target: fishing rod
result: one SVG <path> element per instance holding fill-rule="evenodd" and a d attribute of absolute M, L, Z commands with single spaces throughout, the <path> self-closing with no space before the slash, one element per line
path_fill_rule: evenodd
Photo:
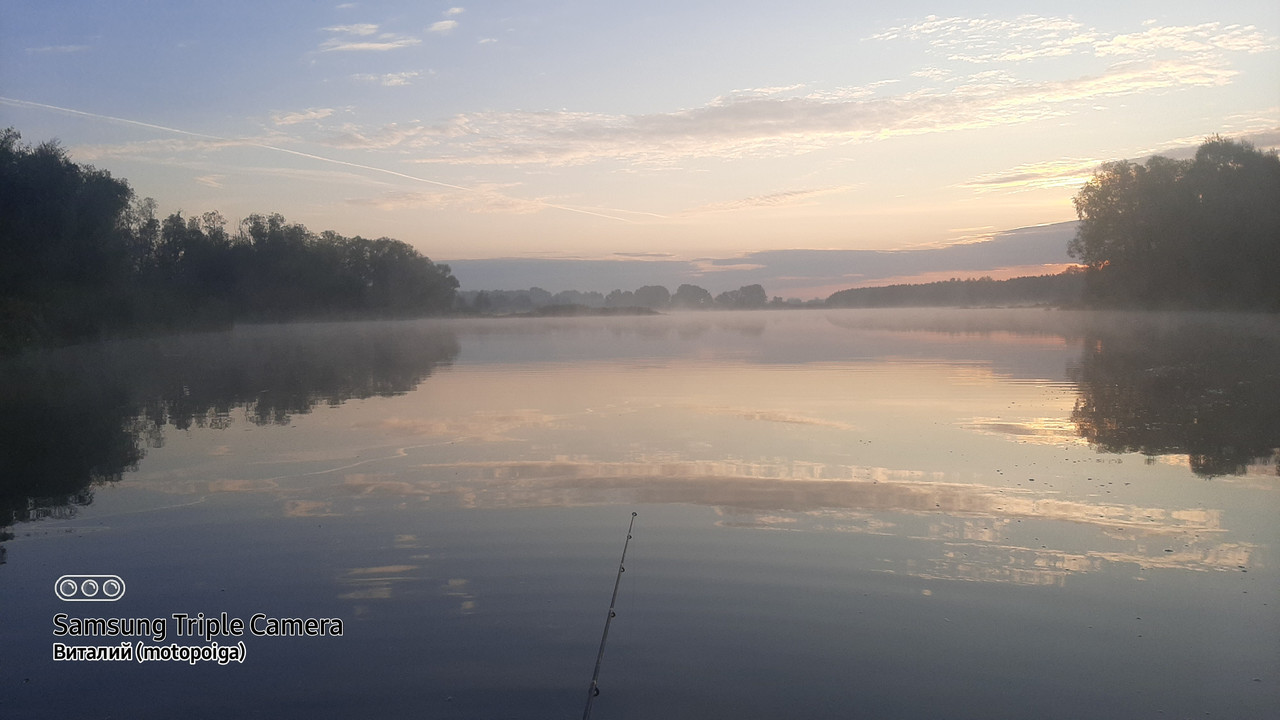
<path fill-rule="evenodd" d="M 625 569 L 624 565 L 627 548 L 632 537 L 631 533 L 637 513 L 632 512 L 616 578 L 608 613 L 606 620 L 584 711 L 583 720 L 589 720 L 594 699 L 600 694 L 598 681 L 611 621 L 617 615 L 614 608 L 618 594 L 621 576 Z"/>

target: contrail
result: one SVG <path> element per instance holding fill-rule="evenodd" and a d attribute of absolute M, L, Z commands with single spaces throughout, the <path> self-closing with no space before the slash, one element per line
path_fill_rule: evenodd
<path fill-rule="evenodd" d="M 232 142 L 314 160 L 397 177 L 413 181 L 479 195 L 485 193 L 476 189 L 421 177 L 383 168 L 331 158 L 249 140 L 228 138 L 209 134 L 194 132 L 141 121 L 88 112 L 74 109 L 0 96 L 0 104 L 54 111 L 84 117 L 136 126 L 175 134 L 224 142 Z M 585 215 L 632 224 L 636 221 L 601 212 L 536 200 L 529 200 L 545 207 Z M 652 213 L 614 209 L 609 212 L 641 214 L 662 218 L 667 216 Z"/>

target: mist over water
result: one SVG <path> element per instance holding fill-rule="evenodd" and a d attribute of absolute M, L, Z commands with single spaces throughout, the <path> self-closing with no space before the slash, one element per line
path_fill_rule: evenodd
<path fill-rule="evenodd" d="M 629 515 L 638 512 L 593 713 L 594 717 L 1017 717 L 1270 716 L 1280 699 L 1276 562 L 1280 432 L 1280 324 L 1274 316 L 1002 310 L 855 310 L 678 313 L 654 317 L 482 319 L 239 327 L 227 332 L 76 347 L 6 360 L 1 407 L 5 518 L 0 613 L 12 650 L 0 676 L 18 714 L 83 715 L 105 704 L 116 714 L 158 718 L 199 698 L 210 714 L 328 717 L 567 717 L 581 713 Z M 177 612 L 342 619 L 340 638 L 246 638 L 247 661 L 227 666 L 51 662 L 49 617 L 58 614 L 155 618 Z M 119 574 L 130 588 L 118 604 L 64 604 L 49 590 L 61 574 Z"/>

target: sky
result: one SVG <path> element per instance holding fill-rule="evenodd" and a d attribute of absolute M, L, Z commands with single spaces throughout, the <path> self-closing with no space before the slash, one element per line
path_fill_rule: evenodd
<path fill-rule="evenodd" d="M 29 143 L 57 138 L 74 159 L 127 179 L 139 197 L 155 197 L 162 213 L 218 211 L 233 224 L 251 213 L 277 212 L 312 229 L 405 240 L 436 261 L 456 262 L 464 289 L 481 289 L 513 267 L 577 268 L 552 289 L 610 290 L 600 262 L 626 263 L 638 276 L 649 262 L 659 285 L 673 266 L 713 291 L 733 286 L 747 265 L 777 293 L 807 297 L 881 280 L 849 260 L 869 251 L 916 252 L 1010 236 L 1007 231 L 1075 220 L 1071 198 L 1102 161 L 1185 154 L 1214 132 L 1272 148 L 1280 144 L 1280 4 L 1273 2 L 893 2 L 610 2 L 513 0 L 466 4 L 422 2 L 7 0 L 0 8 L 0 126 L 15 126 Z M 821 259 L 811 274 L 784 261 L 797 254 Z M 1044 256 L 1045 268 L 1068 258 Z"/>

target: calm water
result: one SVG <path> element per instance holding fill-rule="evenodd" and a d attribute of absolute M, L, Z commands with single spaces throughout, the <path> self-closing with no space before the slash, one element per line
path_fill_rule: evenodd
<path fill-rule="evenodd" d="M 1026 311 L 715 312 L 642 318 L 535 319 L 248 327 L 225 333 L 91 346 L 7 362 L 2 399 L 4 562 L 0 567 L 0 701 L 5 717 L 256 717 L 581 718 L 631 512 L 637 512 L 592 718 L 1271 718 L 1280 713 L 1280 478 L 1280 322 L 1275 318 Z M 341 637 L 175 636 L 175 613 L 218 615 L 340 619 Z M 243 663 L 52 661 L 53 645 L 90 646 L 142 642 L 149 645 L 244 645 Z M 55 637 L 60 612 L 70 619 L 161 618 L 168 636 Z M 128 586 L 118 602 L 63 602 L 53 587 L 66 574 L 117 574 Z"/>

